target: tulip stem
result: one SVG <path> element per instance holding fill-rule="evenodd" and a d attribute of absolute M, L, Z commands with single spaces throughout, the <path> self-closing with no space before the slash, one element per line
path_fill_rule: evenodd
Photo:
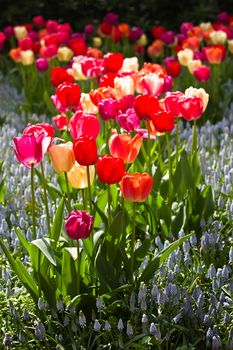
<path fill-rule="evenodd" d="M 176 129 L 176 167 L 178 163 L 179 149 L 179 120 L 177 117 L 175 121 Z"/>
<path fill-rule="evenodd" d="M 160 169 L 162 169 L 163 163 L 161 155 L 161 146 L 160 142 L 161 142 L 159 137 L 157 137 L 157 148 L 158 146 L 157 152 L 158 156 L 158 160 L 160 167 Z"/>
<path fill-rule="evenodd" d="M 167 132 L 166 134 L 167 151 L 168 155 L 168 163 L 169 179 L 169 206 L 171 209 L 172 199 L 172 164 L 171 151 L 169 135 Z"/>
<path fill-rule="evenodd" d="M 194 119 L 193 122 L 193 128 L 192 143 L 192 156 L 194 156 L 194 155 L 197 151 L 197 126 L 196 119 Z"/>
<path fill-rule="evenodd" d="M 67 206 L 70 213 L 71 211 L 71 199 L 70 195 L 69 186 L 67 172 L 63 172 L 65 173 L 65 177 L 67 192 L 67 200 L 68 198 Z"/>
<path fill-rule="evenodd" d="M 111 222 L 111 195 L 110 190 L 110 186 L 109 184 L 107 188 L 108 196 L 108 229 L 110 228 Z"/>
<path fill-rule="evenodd" d="M 83 205 L 83 209 L 86 210 L 86 202 L 85 193 L 85 189 L 83 189 L 85 188 L 81 189 L 82 197 Z"/>
<path fill-rule="evenodd" d="M 147 127 L 148 133 L 147 144 L 147 148 L 148 164 L 148 168 L 150 174 L 151 171 L 151 147 L 150 132 L 150 128 L 148 123 Z"/>
<path fill-rule="evenodd" d="M 47 194 L 45 178 L 44 171 L 43 162 L 39 163 L 41 164 L 41 168 L 42 182 L 44 194 L 44 201 L 46 214 L 46 218 L 48 231 L 49 237 L 51 234 L 50 223 L 50 219 L 48 205 Z"/>
<path fill-rule="evenodd" d="M 124 203 L 124 198 L 122 194 L 122 239 L 124 247 L 125 245 L 125 231 L 124 216 L 125 212 Z"/>
<path fill-rule="evenodd" d="M 131 247 L 131 267 L 132 281 L 133 279 L 133 273 L 134 271 L 133 272 L 134 266 L 134 256 L 135 240 L 135 228 L 136 224 L 135 226 L 136 216 L 136 204 L 137 203 L 133 202 L 133 208 L 132 225 L 132 230 Z"/>
<path fill-rule="evenodd" d="M 77 292 L 78 296 L 80 292 L 80 249 L 79 240 L 77 240 Z"/>
<path fill-rule="evenodd" d="M 35 210 L 35 195 L 34 191 L 35 193 L 34 182 L 34 164 L 32 164 L 31 169 L 31 189 L 32 195 L 31 193 L 32 199 L 32 214 L 33 230 L 33 239 L 36 239 L 36 227 Z"/>
<path fill-rule="evenodd" d="M 90 173 L 90 169 L 88 165 L 87 168 L 87 175 L 88 185 L 88 189 L 89 205 L 90 213 L 92 216 L 92 201 L 91 192 L 91 188 Z"/>

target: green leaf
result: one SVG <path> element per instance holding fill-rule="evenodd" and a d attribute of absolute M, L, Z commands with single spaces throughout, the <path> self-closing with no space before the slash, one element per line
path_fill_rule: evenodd
<path fill-rule="evenodd" d="M 61 274 L 62 288 L 61 287 L 63 296 L 70 295 L 72 299 L 73 298 L 77 295 L 77 274 L 75 266 L 75 263 L 73 258 L 67 250 L 63 249 L 62 260 L 62 270 Z"/>
<path fill-rule="evenodd" d="M 187 156 L 187 154 L 184 150 L 181 154 L 180 159 L 177 165 L 176 170 L 173 176 L 173 185 L 180 197 L 181 198 L 183 197 L 187 190 L 187 189 L 191 189 L 193 190 L 195 186 L 194 182 L 193 175 Z"/>
<path fill-rule="evenodd" d="M 139 282 L 144 281 L 142 282 L 147 282 L 153 277 L 155 272 L 169 256 L 172 252 L 176 249 L 184 242 L 191 237 L 192 233 L 191 233 L 179 239 L 172 243 L 166 248 L 160 252 L 157 256 L 150 261 L 143 272 L 140 278 L 139 277 Z"/>
<path fill-rule="evenodd" d="M 5 179 L 4 177 L 0 184 L 0 203 L 4 204 L 3 203 L 5 202 L 6 188 L 5 183 Z"/>
<path fill-rule="evenodd" d="M 55 244 L 56 244 L 59 239 L 61 233 L 63 222 L 64 207 L 65 199 L 66 198 L 62 197 L 58 207 L 56 211 L 52 227 L 51 234 L 51 239 L 54 240 Z"/>
<path fill-rule="evenodd" d="M 14 259 L 11 253 L 7 248 L 4 243 L 2 239 L 0 237 L 0 245 L 10 264 L 13 270 L 19 278 L 29 293 L 36 304 L 37 304 L 38 298 L 38 289 L 36 283 L 23 264 L 19 259 L 19 258 Z"/>
<path fill-rule="evenodd" d="M 45 89 L 43 96 L 44 101 L 49 111 L 54 115 L 58 112 L 57 111 L 47 91 Z"/>
<path fill-rule="evenodd" d="M 17 227 L 15 230 L 18 237 L 21 243 L 27 252 L 29 255 L 30 245 L 30 244 L 25 237 L 21 232 L 19 228 Z"/>
<path fill-rule="evenodd" d="M 106 227 L 108 223 L 108 219 L 104 212 L 107 205 L 108 196 L 107 191 L 106 189 L 105 191 L 103 191 L 97 200 L 97 201 L 95 204 L 93 201 L 93 205 L 97 213 L 96 212 L 94 223 L 94 227 L 99 227 L 100 223 L 103 222 Z"/>
<path fill-rule="evenodd" d="M 35 240 L 30 243 L 30 245 L 35 245 L 46 257 L 50 262 L 51 264 L 55 266 L 57 265 L 55 257 L 54 252 L 50 244 L 50 243 L 49 239 L 45 238 L 42 238 Z"/>

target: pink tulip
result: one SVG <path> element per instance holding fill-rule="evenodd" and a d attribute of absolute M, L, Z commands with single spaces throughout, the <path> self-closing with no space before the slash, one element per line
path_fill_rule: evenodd
<path fill-rule="evenodd" d="M 124 112 L 126 113 L 119 114 L 117 117 L 117 119 L 121 127 L 127 131 L 131 132 L 136 130 L 138 129 L 140 125 L 140 121 L 134 109 L 132 108 L 129 109 Z"/>
<path fill-rule="evenodd" d="M 198 81 L 205 82 L 209 80 L 210 76 L 210 68 L 207 66 L 203 66 L 205 65 L 198 67 L 195 69 L 194 68 L 193 74 Z"/>
<path fill-rule="evenodd" d="M 115 119 L 119 112 L 119 105 L 118 101 L 110 98 L 111 99 L 106 99 L 101 101 L 98 105 L 99 111 L 99 113 L 101 117 L 104 121 L 112 119 Z"/>
<path fill-rule="evenodd" d="M 46 137 L 46 134 L 43 132 L 39 134 L 24 134 L 20 137 L 14 137 L 13 142 L 14 140 L 14 144 L 13 149 L 18 160 L 28 168 L 31 168 L 33 164 L 35 168 L 42 160 L 44 154 L 47 150 L 50 143 L 51 139 L 50 137 Z"/>
<path fill-rule="evenodd" d="M 89 114 L 85 113 L 82 111 L 77 111 L 69 121 L 69 126 L 71 135 L 75 140 L 77 137 L 84 136 L 88 136 L 92 137 L 97 138 L 100 131 L 100 123 L 95 114 Z"/>
<path fill-rule="evenodd" d="M 188 121 L 195 119 L 199 119 L 201 116 L 203 112 L 203 103 L 201 99 L 201 98 L 195 96 L 191 97 L 189 97 L 183 96 L 185 97 L 181 97 L 178 102 L 180 110 L 180 112 L 183 118 Z"/>

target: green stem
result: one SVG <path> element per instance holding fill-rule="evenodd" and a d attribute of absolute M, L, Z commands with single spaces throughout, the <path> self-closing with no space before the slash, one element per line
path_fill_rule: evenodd
<path fill-rule="evenodd" d="M 77 295 L 81 294 L 80 293 L 80 249 L 79 240 L 77 240 Z"/>
<path fill-rule="evenodd" d="M 108 229 L 110 228 L 111 222 L 111 195 L 110 190 L 110 186 L 109 184 L 107 188 L 108 196 Z"/>
<path fill-rule="evenodd" d="M 162 169 L 163 163 L 161 154 L 161 150 L 160 137 L 157 137 L 157 148 L 158 146 L 157 152 L 158 156 L 158 160 L 160 167 L 160 169 Z"/>
<path fill-rule="evenodd" d="M 167 151 L 168 155 L 168 163 L 169 179 L 169 205 L 171 209 L 172 199 L 172 164 L 171 153 L 170 140 L 169 135 L 167 132 L 166 134 Z"/>
<path fill-rule="evenodd" d="M 92 216 L 92 203 L 91 192 L 91 188 L 90 173 L 90 168 L 91 167 L 87 166 L 87 175 L 88 185 L 88 189 L 89 205 L 90 213 Z"/>
<path fill-rule="evenodd" d="M 194 156 L 194 155 L 197 151 L 197 126 L 196 119 L 194 119 L 193 124 L 193 128 L 192 143 L 192 156 Z"/>
<path fill-rule="evenodd" d="M 85 189 L 83 189 L 85 188 L 81 189 L 82 198 L 83 204 L 83 209 L 86 210 L 86 202 L 85 193 Z"/>
<path fill-rule="evenodd" d="M 122 195 L 122 234 L 123 240 L 122 238 L 123 244 L 124 246 L 126 241 L 125 232 L 125 226 L 124 219 L 125 211 L 124 202 L 124 198 Z"/>
<path fill-rule="evenodd" d="M 67 206 L 70 213 L 71 211 L 71 200 L 69 188 L 68 177 L 66 172 L 64 172 L 65 176 L 66 185 L 67 191 L 67 200 L 68 198 Z"/>
<path fill-rule="evenodd" d="M 176 118 L 175 123 L 176 121 L 175 125 L 176 123 L 176 167 L 178 163 L 179 149 L 179 118 Z"/>
<path fill-rule="evenodd" d="M 50 222 L 50 218 L 48 206 L 47 194 L 46 185 L 45 177 L 44 172 L 43 162 L 39 163 L 41 164 L 41 171 L 42 179 L 42 183 L 44 194 L 44 201 L 46 213 L 46 217 L 48 232 L 49 236 L 51 235 Z"/>
<path fill-rule="evenodd" d="M 148 136 L 147 141 L 147 149 L 148 165 L 148 170 L 150 174 L 151 172 L 151 145 L 150 132 L 150 128 L 148 123 L 147 125 Z"/>
<path fill-rule="evenodd" d="M 136 224 L 135 226 L 136 216 L 136 204 L 137 203 L 133 202 L 133 209 L 132 226 L 132 230 L 131 247 L 131 267 L 132 281 L 133 279 L 133 271 L 134 259 L 134 255 L 135 239 L 135 228 Z"/>
<path fill-rule="evenodd" d="M 32 164 L 31 169 L 31 184 L 32 200 L 32 214 L 33 230 L 33 239 L 36 239 L 36 227 L 35 210 L 35 195 L 34 191 L 35 193 L 34 180 L 34 164 Z"/>

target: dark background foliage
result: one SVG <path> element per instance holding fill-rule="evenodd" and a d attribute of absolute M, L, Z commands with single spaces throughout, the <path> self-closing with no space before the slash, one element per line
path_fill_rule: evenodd
<path fill-rule="evenodd" d="M 33 16 L 38 15 L 44 15 L 46 19 L 58 19 L 71 22 L 75 30 L 81 30 L 84 24 L 92 22 L 99 22 L 108 11 L 113 11 L 119 14 L 121 22 L 125 21 L 132 25 L 137 25 L 142 26 L 145 30 L 149 30 L 153 24 L 163 24 L 169 29 L 178 29 L 180 24 L 184 21 L 191 21 L 196 24 L 202 21 L 214 20 L 219 11 L 226 10 L 233 14 L 233 0 L 181 0 L 177 1 L 167 0 L 144 0 L 140 1 L 132 0 L 73 0 L 43 0 L 37 1 L 29 0 L 7 1 L 0 0 L 1 17 L 0 22 L 1 27 L 10 23 L 16 24 L 30 22 Z"/>

